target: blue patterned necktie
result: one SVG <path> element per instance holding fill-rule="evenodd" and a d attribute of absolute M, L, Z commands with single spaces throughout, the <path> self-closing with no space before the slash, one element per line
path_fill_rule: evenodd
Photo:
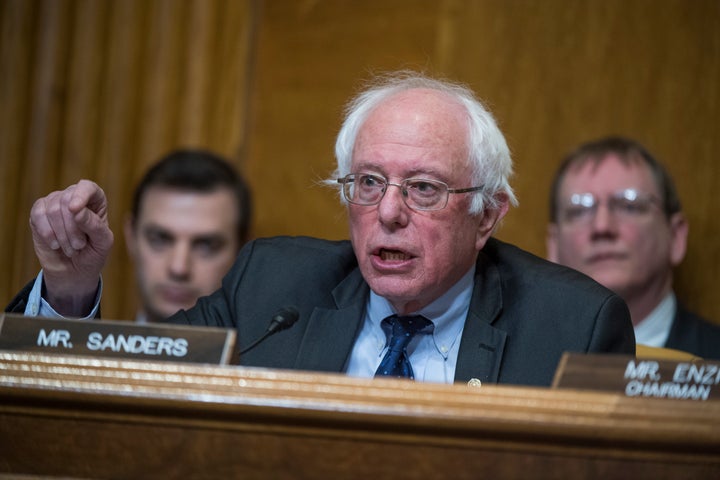
<path fill-rule="evenodd" d="M 389 348 L 376 371 L 375 376 L 387 376 L 414 379 L 413 370 L 407 355 L 407 347 L 414 335 L 430 324 L 432 322 L 421 316 L 400 316 L 394 315 L 386 319 L 392 326 L 392 333 L 389 344 Z"/>

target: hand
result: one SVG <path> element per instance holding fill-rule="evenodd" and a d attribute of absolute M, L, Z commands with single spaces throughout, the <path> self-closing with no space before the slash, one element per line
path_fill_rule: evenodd
<path fill-rule="evenodd" d="M 35 202 L 31 210 L 30 223 L 35 251 L 42 268 L 46 290 L 43 296 L 58 313 L 67 316 L 86 316 L 92 308 L 97 291 L 101 271 L 106 261 L 113 243 L 113 234 L 108 225 L 107 210 L 107 199 L 103 190 L 96 184 L 88 180 L 80 180 L 77 184 L 69 186 L 65 190 L 53 192 Z"/>

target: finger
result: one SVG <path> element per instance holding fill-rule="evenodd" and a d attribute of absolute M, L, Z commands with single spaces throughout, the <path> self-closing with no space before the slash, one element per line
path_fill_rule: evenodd
<path fill-rule="evenodd" d="M 73 257 L 77 252 L 85 246 L 86 242 L 85 234 L 78 229 L 73 215 L 69 210 L 69 204 L 73 196 L 75 186 L 71 186 L 60 192 L 54 192 L 47 197 L 46 205 L 47 219 L 57 241 L 59 246 L 67 257 Z"/>
<path fill-rule="evenodd" d="M 71 245 L 66 229 L 62 211 L 62 197 L 64 192 L 53 192 L 44 199 L 43 204 L 44 216 L 50 231 L 46 234 L 47 238 L 54 241 L 53 245 L 57 245 L 53 250 L 61 249 L 67 257 L 71 257 L 75 252 Z"/>
<path fill-rule="evenodd" d="M 106 216 L 97 213 L 88 207 L 75 214 L 74 221 L 78 228 L 86 237 L 94 249 L 103 254 L 109 251 L 113 243 L 113 234 L 109 227 Z"/>
<path fill-rule="evenodd" d="M 108 225 L 107 210 L 107 199 L 103 190 L 96 184 L 88 180 L 82 180 L 77 184 L 77 188 L 73 195 L 74 206 L 79 205 L 83 206 L 75 214 L 74 220 L 79 230 L 83 232 L 89 239 L 94 248 L 102 252 L 108 252 L 113 242 L 113 235 Z"/>
<path fill-rule="evenodd" d="M 47 197 L 36 200 L 31 208 L 30 221 L 31 231 L 38 244 L 49 248 L 52 250 L 58 250 L 60 245 L 51 226 L 47 216 L 47 209 L 46 207 Z"/>
<path fill-rule="evenodd" d="M 79 213 L 83 208 L 87 208 L 105 218 L 107 210 L 107 200 L 104 191 L 94 182 L 87 180 L 80 180 L 74 187 L 71 193 L 71 197 L 68 204 L 69 210 L 74 214 Z"/>
<path fill-rule="evenodd" d="M 77 185 L 72 188 L 67 188 L 61 199 L 61 212 L 63 221 L 70 245 L 74 251 L 81 251 L 87 244 L 87 237 L 78 224 L 75 216 L 77 215 L 72 211 L 71 206 L 79 196 L 84 199 L 84 195 L 78 195 L 78 187 Z"/>

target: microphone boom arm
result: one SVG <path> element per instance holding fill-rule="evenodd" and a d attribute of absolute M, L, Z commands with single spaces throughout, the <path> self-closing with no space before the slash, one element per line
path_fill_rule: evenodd
<path fill-rule="evenodd" d="M 248 346 L 239 352 L 240 357 L 241 356 L 254 348 L 267 338 L 272 335 L 278 332 L 289 328 L 295 324 L 299 317 L 299 313 L 295 307 L 290 306 L 279 309 L 274 315 L 264 334 L 253 342 Z"/>

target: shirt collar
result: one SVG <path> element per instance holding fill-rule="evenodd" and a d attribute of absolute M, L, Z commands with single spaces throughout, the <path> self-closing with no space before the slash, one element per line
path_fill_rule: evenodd
<path fill-rule="evenodd" d="M 670 292 L 655 308 L 648 316 L 635 326 L 636 343 L 657 347 L 663 347 L 666 343 L 676 310 L 676 306 L 677 302 L 674 293 Z"/>
<path fill-rule="evenodd" d="M 435 301 L 413 314 L 422 315 L 433 323 L 433 337 L 435 344 L 442 353 L 446 353 L 460 336 L 468 310 L 474 287 L 475 264 L 467 273 L 446 292 Z M 382 328 L 381 324 L 382 320 L 396 313 L 388 300 L 376 294 L 371 289 L 367 310 L 370 321 L 378 328 Z"/>

